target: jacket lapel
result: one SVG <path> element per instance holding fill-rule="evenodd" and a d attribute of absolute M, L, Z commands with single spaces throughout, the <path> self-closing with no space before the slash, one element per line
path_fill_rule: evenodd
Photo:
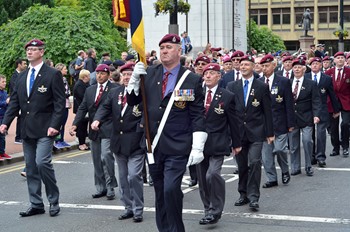
<path fill-rule="evenodd" d="M 37 92 L 38 87 L 38 83 L 43 77 L 44 76 L 45 76 L 47 69 L 46 64 L 44 63 L 38 73 L 33 84 L 31 92 L 29 96 L 30 99 L 36 90 Z M 28 72 L 27 73 L 28 75 Z"/>
<path fill-rule="evenodd" d="M 247 110 L 251 104 L 253 97 L 254 99 L 255 91 L 255 79 L 253 79 L 253 80 L 250 91 L 250 92 L 246 94 L 248 94 L 248 98 L 247 102 L 246 107 L 245 109 Z"/>
<path fill-rule="evenodd" d="M 207 115 L 211 114 L 213 111 L 215 107 L 218 103 L 220 100 L 222 95 L 222 91 L 217 88 L 216 92 L 212 95 L 212 101 L 208 110 Z"/>
<path fill-rule="evenodd" d="M 163 66 L 160 66 L 156 72 L 155 76 L 156 76 L 157 87 L 156 91 L 158 95 L 159 99 L 163 100 L 162 99 L 162 92 L 163 76 Z"/>

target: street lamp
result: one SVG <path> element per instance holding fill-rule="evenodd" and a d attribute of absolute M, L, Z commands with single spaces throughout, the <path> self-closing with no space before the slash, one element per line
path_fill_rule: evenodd
<path fill-rule="evenodd" d="M 175 34 L 179 34 L 178 31 L 179 31 L 178 26 L 178 4 L 177 0 L 173 0 L 174 10 L 171 14 L 170 12 L 170 20 L 169 29 L 169 33 Z"/>
<path fill-rule="evenodd" d="M 344 34 L 343 36 L 344 28 L 344 1 L 342 0 L 340 0 L 340 5 L 339 7 L 340 13 L 339 26 L 340 24 L 341 33 L 339 35 L 338 50 L 343 52 L 344 50 Z"/>

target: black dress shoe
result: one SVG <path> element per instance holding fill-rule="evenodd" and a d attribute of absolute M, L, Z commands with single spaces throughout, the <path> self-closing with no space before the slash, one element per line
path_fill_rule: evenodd
<path fill-rule="evenodd" d="M 313 172 L 314 173 L 311 167 L 308 167 L 306 170 L 306 175 L 309 176 L 313 176 Z"/>
<path fill-rule="evenodd" d="M 249 204 L 250 209 L 254 210 L 255 211 L 259 208 L 259 204 L 258 201 L 254 200 L 255 201 L 251 201 Z"/>
<path fill-rule="evenodd" d="M 133 216 L 135 215 L 131 212 L 127 212 L 129 213 L 125 213 L 119 216 L 118 218 L 119 220 L 123 220 L 131 218 L 135 217 Z"/>
<path fill-rule="evenodd" d="M 59 214 L 60 210 L 59 204 L 57 203 L 55 204 L 50 204 L 49 213 L 51 217 L 57 216 Z"/>
<path fill-rule="evenodd" d="M 199 221 L 199 224 L 203 225 L 210 224 L 216 224 L 219 220 L 221 217 L 221 215 L 216 215 L 210 214 L 206 216 Z"/>
<path fill-rule="evenodd" d="M 318 162 L 318 166 L 322 168 L 326 167 L 326 162 L 322 160 L 321 160 L 319 161 Z"/>
<path fill-rule="evenodd" d="M 106 193 L 107 200 L 111 200 L 115 199 L 115 193 L 113 188 L 111 188 L 107 190 L 107 195 Z"/>
<path fill-rule="evenodd" d="M 282 183 L 284 184 L 288 184 L 290 181 L 290 176 L 289 172 L 285 172 L 287 173 L 282 173 Z"/>
<path fill-rule="evenodd" d="M 238 168 L 237 170 L 236 168 L 233 172 L 233 174 L 239 174 Z"/>
<path fill-rule="evenodd" d="M 349 153 L 348 149 L 344 149 L 343 152 L 343 156 L 345 157 L 349 157 Z"/>
<path fill-rule="evenodd" d="M 268 182 L 270 181 L 266 182 L 265 185 L 264 183 L 262 187 L 265 188 L 270 188 L 276 186 L 278 186 L 278 182 L 276 181 Z"/>
<path fill-rule="evenodd" d="M 330 155 L 331 156 L 338 156 L 339 155 L 339 151 L 336 151 L 334 149 Z"/>
<path fill-rule="evenodd" d="M 235 203 L 234 205 L 237 206 L 242 206 L 249 203 L 249 199 L 246 197 L 240 197 Z"/>
<path fill-rule="evenodd" d="M 209 215 L 206 216 L 201 219 L 200 219 L 199 223 L 200 225 L 204 225 L 208 224 L 207 220 L 207 216 Z"/>
<path fill-rule="evenodd" d="M 29 208 L 25 211 L 20 212 L 19 215 L 23 217 L 26 217 L 35 215 L 40 214 L 44 214 L 45 212 L 45 210 L 43 209 L 33 208 L 31 207 Z"/>
<path fill-rule="evenodd" d="M 100 198 L 106 196 L 107 192 L 107 190 L 103 190 L 105 191 L 94 193 L 96 194 L 92 194 L 92 198 Z"/>
<path fill-rule="evenodd" d="M 188 186 L 191 187 L 195 186 L 196 184 L 197 186 L 197 180 L 195 179 L 193 180 L 191 180 Z"/>
<path fill-rule="evenodd" d="M 294 176 L 301 174 L 301 170 L 299 170 L 292 172 L 291 175 Z"/>
<path fill-rule="evenodd" d="M 317 163 L 317 159 L 313 158 L 311 160 L 311 165 L 316 165 Z"/>
<path fill-rule="evenodd" d="M 133 217 L 133 221 L 136 223 L 142 222 L 143 220 L 143 216 L 139 215 Z"/>

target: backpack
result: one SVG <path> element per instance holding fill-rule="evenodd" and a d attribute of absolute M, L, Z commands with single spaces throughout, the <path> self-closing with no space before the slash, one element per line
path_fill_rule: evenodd
<path fill-rule="evenodd" d="M 76 60 L 74 60 L 70 62 L 68 68 L 70 76 L 73 76 L 74 77 L 76 73 L 75 66 Z"/>

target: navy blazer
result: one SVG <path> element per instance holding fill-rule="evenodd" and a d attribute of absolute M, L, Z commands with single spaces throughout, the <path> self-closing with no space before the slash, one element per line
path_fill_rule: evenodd
<path fill-rule="evenodd" d="M 310 79 L 304 77 L 304 80 L 301 87 L 300 92 L 295 102 L 295 114 L 296 124 L 299 128 L 303 128 L 307 126 L 313 126 L 314 122 L 313 117 L 320 117 L 321 101 L 319 91 L 317 86 L 315 82 Z"/>
<path fill-rule="evenodd" d="M 244 101 L 243 87 L 242 80 L 235 81 L 228 84 L 227 89 L 232 92 L 236 95 L 236 110 L 239 118 L 243 120 L 243 124 L 242 128 L 239 128 L 243 141 L 256 142 L 261 142 L 266 141 L 266 137 L 272 137 L 274 136 L 270 94 L 268 86 L 260 81 L 253 78 L 253 80 L 246 107 Z"/>
<path fill-rule="evenodd" d="M 74 95 L 73 102 L 73 113 L 77 113 L 79 106 L 83 100 L 86 89 L 89 87 L 89 83 L 85 83 L 80 79 L 78 79 L 74 86 L 73 91 L 73 97 Z"/>
<path fill-rule="evenodd" d="M 49 126 L 59 131 L 60 130 L 66 102 L 63 80 L 61 72 L 56 69 L 50 67 L 44 63 L 36 76 L 32 90 L 28 98 L 27 87 L 27 77 L 29 69 L 20 73 L 15 87 L 10 99 L 10 102 L 2 123 L 9 127 L 12 121 L 18 114 L 19 110 L 21 110 L 21 139 L 36 139 L 46 137 Z"/>
<path fill-rule="evenodd" d="M 93 121 L 95 114 L 107 98 L 108 93 L 111 89 L 117 86 L 108 81 L 106 86 L 97 106 L 95 104 L 95 100 L 96 92 L 98 87 L 98 83 L 87 88 L 82 102 L 79 106 L 76 116 L 73 122 L 73 125 L 78 125 L 85 117 L 86 113 L 88 113 L 90 125 L 89 130 L 89 139 L 94 140 L 98 138 L 110 138 L 112 130 L 112 118 L 111 116 L 102 123 L 99 130 L 95 131 L 91 129 L 91 124 Z"/>
<path fill-rule="evenodd" d="M 94 120 L 97 120 L 103 123 L 111 117 L 112 117 L 113 130 L 111 136 L 111 150 L 114 154 L 119 155 L 129 156 L 135 154 L 142 154 L 143 150 L 141 149 L 140 144 L 143 134 L 143 130 L 141 130 L 140 125 L 142 114 L 142 109 L 141 104 L 139 105 L 131 106 L 127 105 L 123 116 L 121 115 L 123 108 L 122 102 L 125 86 L 119 86 L 109 91 L 109 92 L 106 100 L 101 107 L 99 107 L 95 115 Z"/>
<path fill-rule="evenodd" d="M 212 101 L 206 115 L 206 130 L 208 134 L 207 140 L 205 144 L 204 153 L 206 155 L 228 155 L 231 153 L 229 144 L 231 144 L 231 147 L 236 148 L 241 146 L 240 135 L 238 130 L 242 127 L 242 121 L 238 119 L 237 115 L 235 111 L 235 95 L 232 93 L 222 88 L 217 88 L 216 92 L 212 94 Z"/>
<path fill-rule="evenodd" d="M 173 155 L 189 155 L 192 148 L 192 133 L 198 131 L 206 131 L 205 126 L 205 115 L 204 100 L 201 77 L 193 73 L 190 73 L 181 86 L 180 89 L 188 89 L 193 91 L 194 95 L 194 101 L 175 101 L 170 112 L 156 148 L 154 152 L 160 151 L 162 154 Z M 132 90 L 131 94 L 127 94 L 127 98 L 128 104 L 132 106 L 140 104 L 143 94 L 146 97 L 151 139 L 153 141 L 154 138 L 168 102 L 172 93 L 162 98 L 162 88 L 163 66 L 160 64 L 158 65 L 148 67 L 146 77 L 144 78 L 145 86 L 145 93 L 140 92 L 140 93 L 137 97 Z M 181 67 L 180 68 L 176 82 L 177 83 L 187 68 Z"/>
<path fill-rule="evenodd" d="M 320 120 L 325 122 L 329 120 L 329 115 L 327 103 L 328 99 L 330 100 L 335 113 L 338 113 L 340 110 L 340 104 L 335 94 L 332 81 L 332 78 L 324 73 L 321 72 L 320 80 L 317 84 L 317 85 L 321 99 L 321 103 L 322 105 L 320 109 Z M 303 76 L 306 78 L 313 80 L 312 73 L 307 73 Z"/>
<path fill-rule="evenodd" d="M 293 95 L 291 89 L 291 83 L 287 78 L 274 74 L 274 77 L 270 92 L 271 100 L 271 104 L 273 120 L 274 132 L 276 136 L 288 133 L 289 129 L 290 128 L 295 126 L 294 109 L 294 102 Z M 265 83 L 266 81 L 264 76 L 258 79 Z"/>

